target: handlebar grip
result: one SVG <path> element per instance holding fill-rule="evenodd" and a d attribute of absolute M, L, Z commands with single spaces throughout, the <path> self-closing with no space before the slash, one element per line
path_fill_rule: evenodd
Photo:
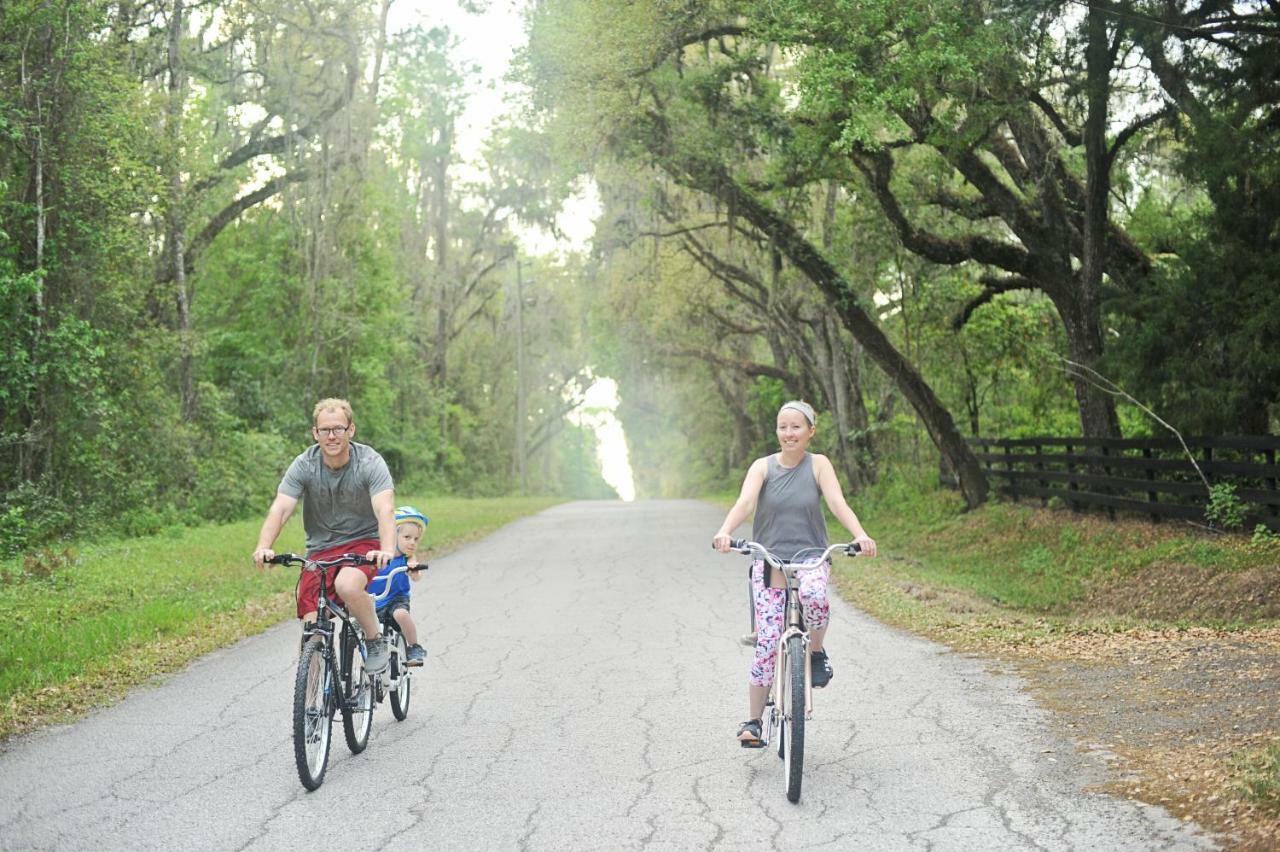
<path fill-rule="evenodd" d="M 848 555 L 853 555 L 858 554 L 862 551 L 860 545 L 855 542 L 846 547 L 845 550 Z"/>
<path fill-rule="evenodd" d="M 290 564 L 295 561 L 302 559 L 297 554 L 285 552 L 274 555 L 271 559 L 267 560 L 267 564 L 286 565 Z"/>
<path fill-rule="evenodd" d="M 732 539 L 730 543 L 731 550 L 732 549 L 740 550 L 746 546 L 746 539 Z"/>

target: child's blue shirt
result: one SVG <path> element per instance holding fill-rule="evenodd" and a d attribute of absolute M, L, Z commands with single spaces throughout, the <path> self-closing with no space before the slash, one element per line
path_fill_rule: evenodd
<path fill-rule="evenodd" d="M 407 556 L 399 554 L 388 563 L 369 584 L 366 591 L 375 597 L 381 595 L 387 584 L 386 575 L 396 568 L 407 564 Z M 409 596 L 411 592 L 410 581 L 407 573 L 401 573 L 390 580 L 391 588 L 390 594 L 383 600 L 376 602 L 377 610 L 383 610 L 395 597 Z"/>

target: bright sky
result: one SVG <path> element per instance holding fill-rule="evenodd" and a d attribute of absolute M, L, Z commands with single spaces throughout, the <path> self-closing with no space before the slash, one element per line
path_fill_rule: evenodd
<path fill-rule="evenodd" d="M 469 103 L 458 127 L 458 147 L 465 161 L 477 162 L 492 123 L 507 110 L 504 101 L 514 90 L 503 78 L 515 52 L 525 41 L 524 12 L 531 0 L 488 0 L 483 14 L 471 14 L 460 8 L 455 0 L 394 0 L 388 17 L 392 32 L 412 25 L 448 27 L 459 43 L 454 57 L 459 64 L 478 65 L 481 72 L 468 82 Z M 601 376 L 587 392 L 585 406 L 570 419 L 595 431 L 603 478 L 626 501 L 634 500 L 635 492 L 622 425 L 614 413 L 618 404 L 616 382 Z M 567 239 L 561 242 L 536 228 L 517 232 L 526 251 L 538 254 L 584 250 L 592 236 L 599 203 L 594 184 L 587 181 L 579 196 L 568 201 L 557 223 Z"/>
<path fill-rule="evenodd" d="M 478 162 L 492 123 L 507 110 L 504 100 L 515 92 L 517 88 L 503 79 L 516 50 L 525 43 L 524 12 L 531 0 L 488 0 L 483 14 L 472 14 L 462 9 L 455 0 L 393 0 L 389 17 L 389 28 L 394 31 L 416 24 L 425 28 L 447 26 L 459 42 L 454 58 L 459 65 L 478 65 L 481 71 L 468 82 L 468 107 L 458 125 L 458 145 L 465 161 Z M 567 240 L 559 241 L 540 229 L 516 229 L 526 251 L 537 254 L 585 250 L 594 230 L 593 220 L 600 206 L 594 183 L 585 181 L 579 194 L 567 201 L 557 223 Z"/>
<path fill-rule="evenodd" d="M 635 499 L 635 488 L 622 425 L 614 413 L 619 402 L 616 383 L 613 379 L 602 377 L 596 380 L 586 394 L 584 405 L 570 416 L 570 420 L 594 430 L 598 441 L 597 452 L 604 479 L 618 494 L 621 499 L 628 502 Z"/>

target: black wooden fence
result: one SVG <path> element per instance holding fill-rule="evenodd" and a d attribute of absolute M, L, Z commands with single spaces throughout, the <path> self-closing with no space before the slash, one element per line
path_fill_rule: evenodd
<path fill-rule="evenodd" d="M 1154 521 L 1169 517 L 1204 521 L 1210 495 L 1180 442 L 1176 438 L 1110 439 L 1038 437 L 1015 439 L 968 439 L 978 459 L 984 464 L 991 487 L 1015 498 L 1039 497 L 1043 504 L 1056 497 L 1075 510 L 1097 506 L 1114 518 L 1116 510 L 1146 514 Z M 1258 523 L 1280 532 L 1280 465 L 1276 465 L 1280 447 L 1280 435 L 1185 439 L 1198 466 L 1211 485 L 1230 483 L 1236 485 L 1236 496 L 1243 506 L 1245 530 L 1252 530 Z M 953 474 L 944 468 L 942 484 L 958 485 Z"/>

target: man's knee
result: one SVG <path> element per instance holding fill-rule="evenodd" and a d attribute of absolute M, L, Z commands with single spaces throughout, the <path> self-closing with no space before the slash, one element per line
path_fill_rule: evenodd
<path fill-rule="evenodd" d="M 335 579 L 335 588 L 341 596 L 345 597 L 355 593 L 364 591 L 368 583 L 368 577 L 362 572 L 357 569 L 347 567 L 343 569 Z"/>

